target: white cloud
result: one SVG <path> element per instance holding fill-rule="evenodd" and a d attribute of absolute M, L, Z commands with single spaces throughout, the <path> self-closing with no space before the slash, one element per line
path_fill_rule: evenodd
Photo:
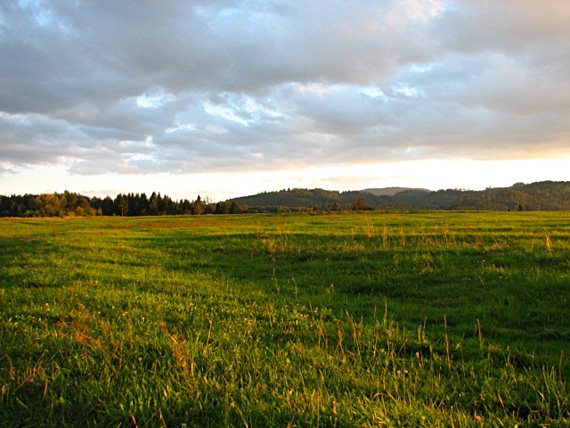
<path fill-rule="evenodd" d="M 537 1 L 483 0 L 330 1 L 249 1 L 211 0 L 147 2 L 123 0 L 110 8 L 105 2 L 79 1 L 69 2 L 24 1 L 0 3 L 0 148 L 5 172 L 26 165 L 59 165 L 79 174 L 122 172 L 170 173 L 272 170 L 298 165 L 332 166 L 350 163 L 399 161 L 405 159 L 509 159 L 554 156 L 569 150 L 570 136 L 567 121 L 570 116 L 570 6 L 566 0 Z"/>

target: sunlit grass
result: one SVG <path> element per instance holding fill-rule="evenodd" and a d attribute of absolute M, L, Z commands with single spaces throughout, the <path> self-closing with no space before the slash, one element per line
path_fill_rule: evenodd
<path fill-rule="evenodd" d="M 1 220 L 0 325 L 1 426 L 233 426 L 237 427 L 350 426 L 564 426 L 570 422 L 569 386 L 570 300 L 570 220 L 567 213 L 439 213 L 427 212 L 316 215 L 253 215 L 198 217 Z"/>

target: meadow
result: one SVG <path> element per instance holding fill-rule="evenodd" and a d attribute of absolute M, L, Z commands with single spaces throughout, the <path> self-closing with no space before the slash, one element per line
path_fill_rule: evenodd
<path fill-rule="evenodd" d="M 392 426 L 427 427 L 553 427 L 570 425 L 570 212 L 442 212 L 371 212 L 219 215 L 203 216 L 0 219 L 0 427 L 365 427 Z"/>

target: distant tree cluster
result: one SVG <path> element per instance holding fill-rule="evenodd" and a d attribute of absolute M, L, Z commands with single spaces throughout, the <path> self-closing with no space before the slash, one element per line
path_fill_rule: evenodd
<path fill-rule="evenodd" d="M 529 184 L 518 183 L 508 188 L 488 188 L 482 191 L 468 191 L 460 189 L 453 189 L 430 191 L 412 189 L 399 192 L 391 196 L 385 195 L 376 195 L 363 191 L 352 191 L 342 192 L 319 189 L 288 189 L 275 192 L 267 192 L 214 203 L 199 196 L 194 200 L 182 199 L 178 201 L 154 192 L 149 198 L 144 194 L 119 194 L 114 199 L 108 196 L 104 198 L 90 197 L 70 192 L 34 195 L 30 194 L 6 196 L 0 196 L 0 217 L 96 216 L 146 216 L 169 215 L 232 214 L 247 212 L 254 213 L 339 211 L 434 209 L 442 210 L 451 209 L 511 211 L 544 210 L 570 210 L 570 182 L 543 181 Z"/>
<path fill-rule="evenodd" d="M 352 210 L 355 211 L 365 210 L 369 209 L 369 207 L 365 200 L 362 198 L 354 198 L 352 204 Z"/>
<path fill-rule="evenodd" d="M 34 195 L 30 194 L 6 196 L 0 196 L 0 216 L 5 217 L 42 217 L 65 216 L 93 216 L 102 214 L 100 207 L 94 206 L 91 199 L 79 194 L 67 192 L 62 193 L 58 193 Z"/>
<path fill-rule="evenodd" d="M 104 198 L 90 197 L 66 191 L 62 193 L 55 193 L 35 195 L 31 194 L 6 196 L 0 196 L 0 217 L 27 217 L 104 216 L 142 216 L 175 215 L 226 214 L 234 214 L 242 212 L 243 208 L 239 203 L 226 201 L 215 203 L 203 199 L 199 196 L 194 200 L 182 199 L 177 201 L 155 192 L 149 197 L 144 193 L 138 193 L 118 194 L 114 199 L 108 196 Z"/>
<path fill-rule="evenodd" d="M 457 204 L 457 208 L 464 209 L 510 211 L 570 210 L 570 183 L 566 182 L 560 182 L 544 181 L 526 185 L 518 183 L 509 188 L 499 189 L 487 189 L 486 191 L 464 195 Z"/>
<path fill-rule="evenodd" d="M 330 191 L 318 188 L 313 189 L 295 188 L 290 188 L 274 192 L 265 192 L 255 195 L 236 198 L 233 200 L 243 204 L 249 206 L 249 211 L 263 212 L 304 211 L 331 211 L 375 209 L 373 208 L 386 209 L 396 208 L 387 197 L 381 196 L 377 196 L 373 194 L 361 191 L 348 191 L 344 192 L 334 191 Z"/>
<path fill-rule="evenodd" d="M 288 189 L 275 192 L 266 192 L 255 195 L 237 198 L 235 200 L 248 206 L 250 211 L 267 212 L 322 210 L 326 211 L 349 210 L 357 211 L 377 209 L 384 210 L 434 209 L 439 210 L 457 209 L 480 210 L 522 211 L 531 210 L 570 210 L 570 182 L 543 181 L 529 184 L 518 183 L 508 188 L 490 188 L 480 191 L 474 191 L 462 189 L 450 189 L 434 191 L 419 189 L 404 190 L 391 195 L 377 195 L 364 191 L 354 191 L 342 192 L 319 189 Z"/>

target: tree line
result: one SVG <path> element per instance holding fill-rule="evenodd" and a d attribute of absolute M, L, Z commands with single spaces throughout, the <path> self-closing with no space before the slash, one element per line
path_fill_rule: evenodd
<path fill-rule="evenodd" d="M 179 200 L 174 200 L 168 196 L 153 192 L 150 197 L 143 193 L 118 194 L 114 199 L 109 196 L 103 198 L 86 196 L 66 191 L 62 193 L 34 194 L 4 196 L 0 195 L 0 217 L 55 217 L 78 216 L 142 216 L 175 215 L 226 214 L 236 214 L 241 212 L 245 209 L 236 201 L 223 201 L 214 203 L 199 196 L 194 200 L 183 199 Z"/>
<path fill-rule="evenodd" d="M 570 210 L 570 182 L 564 182 L 545 181 L 528 184 L 518 183 L 509 188 L 495 189 L 490 188 L 484 191 L 478 192 L 473 192 L 462 197 L 455 207 L 459 209 L 480 210 L 509 211 L 537 211 L 546 210 L 550 211 L 561 210 Z"/>
<path fill-rule="evenodd" d="M 275 192 L 265 192 L 255 195 L 214 203 L 199 196 L 194 200 L 183 199 L 175 200 L 155 192 L 149 197 L 144 193 L 136 193 L 120 194 L 113 198 L 88 197 L 80 194 L 68 192 L 34 195 L 30 194 L 6 196 L 0 196 L 0 217 L 102 216 L 146 216 L 169 215 L 232 214 L 247 212 L 324 211 L 363 210 L 446 209 L 487 210 L 507 211 L 511 210 L 570 210 L 570 182 L 543 181 L 529 184 L 518 183 L 508 188 L 491 188 L 481 191 L 468 191 L 456 189 L 433 191 L 413 190 L 403 191 L 392 196 L 383 195 L 379 196 L 363 191 L 354 191 L 342 192 L 319 189 L 288 189 Z"/>
<path fill-rule="evenodd" d="M 404 190 L 393 195 L 377 195 L 363 191 L 354 191 L 342 192 L 319 189 L 288 189 L 275 192 L 265 192 L 255 195 L 237 198 L 235 200 L 250 207 L 250 211 L 257 209 L 281 211 L 286 210 L 316 209 L 325 211 L 348 210 L 367 210 L 371 209 L 388 210 L 426 209 L 447 210 L 451 209 L 511 211 L 516 210 L 570 210 L 570 182 L 543 181 L 529 184 L 519 183 L 507 188 L 489 188 L 479 191 L 459 189 L 449 189 L 434 191 L 419 189 Z"/>

